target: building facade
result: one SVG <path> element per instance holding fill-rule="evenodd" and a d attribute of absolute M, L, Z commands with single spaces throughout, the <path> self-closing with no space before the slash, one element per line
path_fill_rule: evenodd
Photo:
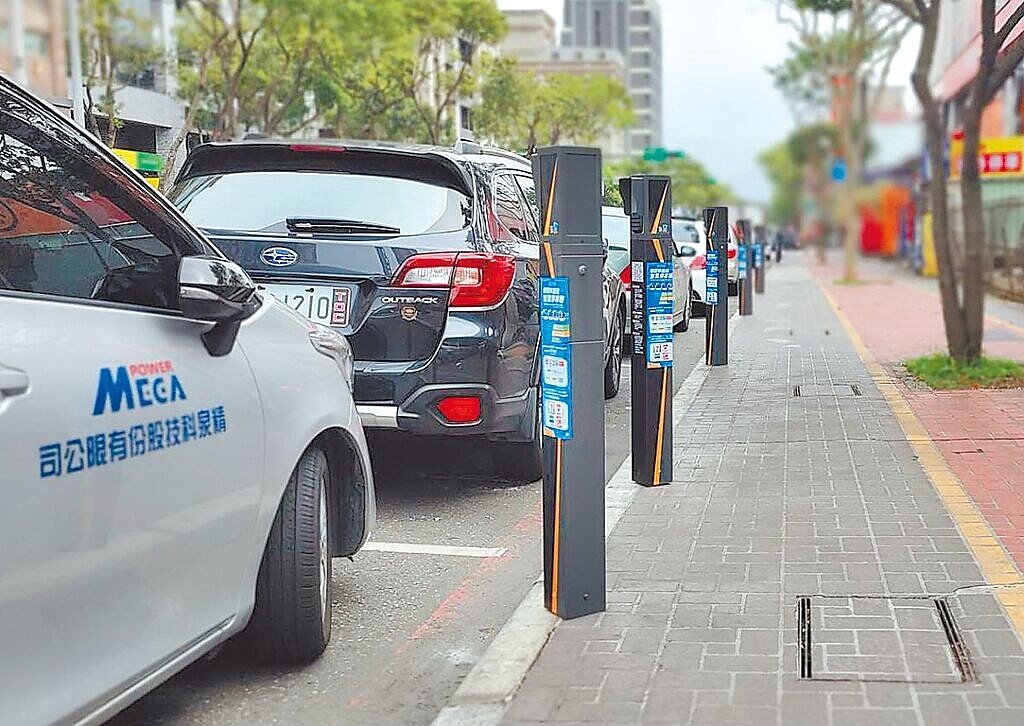
<path fill-rule="evenodd" d="M 555 18 L 543 10 L 511 10 L 504 13 L 509 31 L 499 47 L 501 53 L 515 58 L 523 71 L 543 75 L 566 73 L 575 75 L 596 74 L 613 78 L 626 86 L 627 82 L 626 63 L 623 55 L 613 48 L 593 47 L 561 47 L 556 44 Z M 612 131 L 596 142 L 606 157 L 620 157 L 626 154 L 626 137 L 621 131 Z"/>
<path fill-rule="evenodd" d="M 65 99 L 67 95 L 67 81 L 64 28 L 65 8 L 63 0 L 8 0 L 0 3 L 0 71 L 22 84 L 38 95 L 52 101 Z M 16 12 L 20 18 L 21 33 L 16 43 L 14 24 Z"/>
<path fill-rule="evenodd" d="M 934 93 L 944 102 L 944 116 L 948 129 L 951 133 L 962 127 L 962 117 L 968 101 L 970 84 L 978 70 L 981 45 L 981 0 L 942 0 L 941 14 L 931 81 Z M 1024 134 L 1024 69 L 1019 67 L 984 112 L 982 120 L 982 138 L 994 138 Z M 997 4 L 996 28 L 1000 27 L 1005 19 L 1024 4 L 1024 0 L 1000 0 Z M 1006 37 L 1003 51 L 1024 40 L 1024 22 Z"/>
<path fill-rule="evenodd" d="M 565 0 L 561 45 L 564 50 L 588 48 L 614 50 L 621 54 L 625 63 L 626 85 L 632 99 L 636 121 L 623 140 L 626 154 L 638 154 L 648 147 L 661 146 L 663 135 L 663 89 L 662 24 L 660 8 L 657 0 Z"/>

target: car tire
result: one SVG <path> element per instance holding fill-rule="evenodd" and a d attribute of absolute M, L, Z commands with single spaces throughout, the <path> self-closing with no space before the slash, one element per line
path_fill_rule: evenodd
<path fill-rule="evenodd" d="M 611 330 L 612 338 L 609 344 L 609 351 L 604 372 L 604 398 L 608 400 L 616 397 L 620 389 L 621 382 L 622 352 L 624 330 L 621 307 L 617 306 Z"/>
<path fill-rule="evenodd" d="M 540 391 L 539 386 L 536 391 L 537 399 L 536 420 L 533 427 L 533 439 L 522 442 L 490 442 L 491 462 L 491 471 L 497 478 L 526 483 L 532 483 L 542 478 L 543 470 L 543 437 L 542 433 Z"/>
<path fill-rule="evenodd" d="M 258 661 L 283 664 L 307 663 L 322 654 L 331 637 L 331 578 L 330 521 L 327 492 L 330 475 L 326 454 L 315 446 L 304 453 L 292 473 L 277 511 L 264 552 L 257 581 L 255 609 L 244 635 L 251 653 Z"/>

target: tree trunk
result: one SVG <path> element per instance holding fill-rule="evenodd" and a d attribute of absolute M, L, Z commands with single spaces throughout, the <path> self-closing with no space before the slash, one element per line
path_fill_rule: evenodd
<path fill-rule="evenodd" d="M 939 104 L 933 95 L 929 80 L 934 58 L 941 9 L 940 0 L 935 0 L 922 10 L 918 19 L 921 25 L 922 36 L 911 80 L 917 98 L 921 106 L 926 133 L 926 142 L 930 172 L 928 192 L 932 218 L 932 236 L 938 267 L 940 297 L 949 356 L 961 364 L 968 359 L 966 323 L 960 297 L 949 234 L 948 177 L 946 166 L 946 131 L 941 117 Z"/>
<path fill-rule="evenodd" d="M 843 194 L 845 198 L 844 221 L 844 255 L 843 278 L 844 282 L 854 282 L 858 279 L 857 268 L 861 225 L 857 201 L 857 193 L 859 184 L 860 170 L 859 150 L 851 147 L 847 161 L 847 176 L 843 184 Z"/>
<path fill-rule="evenodd" d="M 982 198 L 982 188 L 978 164 L 981 113 L 984 102 L 978 95 L 972 98 L 964 118 L 963 165 L 961 173 L 961 189 L 963 216 L 964 250 L 963 271 L 963 312 L 965 333 L 964 362 L 975 363 L 981 356 L 984 321 L 984 306 L 986 262 L 985 233 Z"/>
<path fill-rule="evenodd" d="M 961 305 L 949 234 L 948 187 L 945 169 L 945 136 L 938 109 L 929 94 L 927 99 L 920 99 L 925 119 L 929 160 L 931 171 L 929 190 L 932 219 L 932 235 L 938 266 L 940 296 L 948 351 L 951 357 L 960 362 L 967 361 L 967 348 L 965 322 Z"/>

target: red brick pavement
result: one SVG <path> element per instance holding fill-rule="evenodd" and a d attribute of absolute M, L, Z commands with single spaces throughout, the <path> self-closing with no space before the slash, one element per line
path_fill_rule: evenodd
<path fill-rule="evenodd" d="M 902 360 L 946 349 L 938 294 L 896 277 L 880 279 L 857 285 L 836 285 L 837 268 L 814 266 L 815 271 L 878 361 L 893 373 L 907 401 L 1018 567 L 1024 571 L 1024 389 L 1004 390 L 937 392 L 908 387 L 896 373 Z M 1024 361 L 1024 330 L 991 316 L 985 321 L 989 332 L 997 331 L 999 340 L 985 341 L 986 354 Z"/>

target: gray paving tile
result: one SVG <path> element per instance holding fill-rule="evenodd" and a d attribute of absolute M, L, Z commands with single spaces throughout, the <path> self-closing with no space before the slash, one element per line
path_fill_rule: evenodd
<path fill-rule="evenodd" d="M 769 294 L 759 298 L 756 316 L 737 321 L 728 368 L 711 370 L 690 410 L 676 413 L 674 452 L 677 480 L 672 486 L 639 492 L 608 541 L 610 612 L 587 623 L 559 625 L 512 702 L 505 723 L 549 722 L 782 725 L 1024 724 L 1024 652 L 992 592 L 959 589 L 980 584 L 980 570 L 863 363 L 804 268 L 795 262 L 769 271 Z M 907 682 L 799 680 L 795 601 L 799 595 L 859 596 L 822 606 L 813 641 L 818 675 L 824 667 L 854 679 L 900 677 Z M 947 597 L 981 677 L 977 684 L 958 684 L 944 635 L 927 600 L 906 602 L 900 608 L 881 598 L 901 595 Z M 834 383 L 857 382 L 864 396 L 792 396 L 792 385 L 811 386 L 819 393 Z M 777 324 L 793 331 L 788 347 L 774 343 L 764 329 Z"/>

